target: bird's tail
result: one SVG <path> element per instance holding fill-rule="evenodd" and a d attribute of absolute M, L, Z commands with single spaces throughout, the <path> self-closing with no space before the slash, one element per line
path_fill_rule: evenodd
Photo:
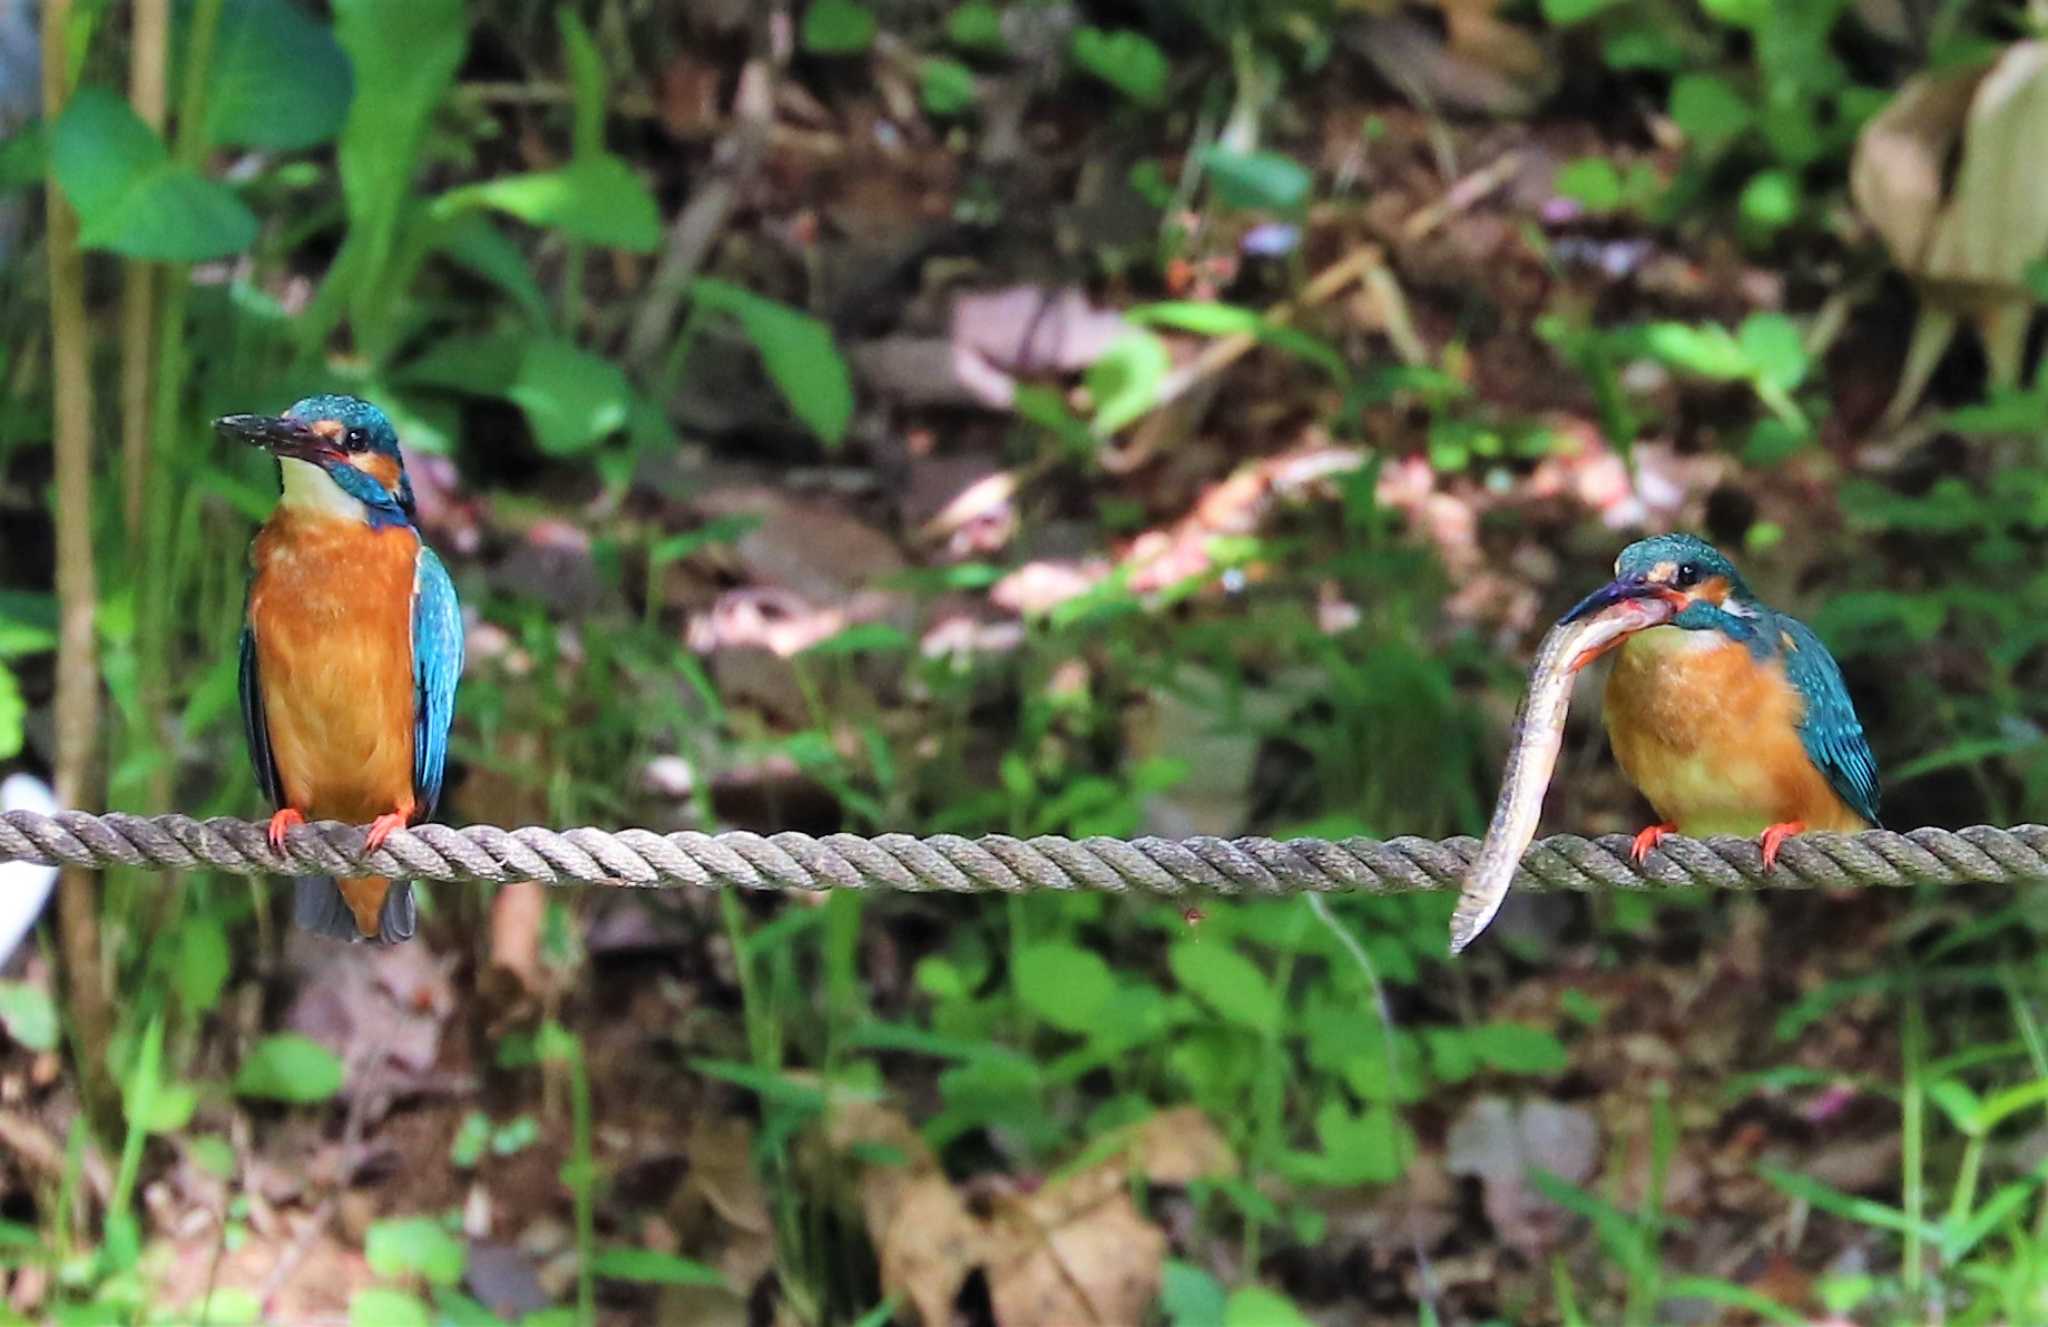
<path fill-rule="evenodd" d="M 391 881 L 378 877 L 340 879 L 324 876 L 295 877 L 295 920 L 298 925 L 317 934 L 348 941 L 371 940 L 389 945 L 413 938 L 418 920 L 410 881 Z"/>

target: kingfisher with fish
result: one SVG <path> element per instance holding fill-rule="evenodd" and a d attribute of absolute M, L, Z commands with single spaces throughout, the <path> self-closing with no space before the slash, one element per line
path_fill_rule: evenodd
<path fill-rule="evenodd" d="M 1574 676 L 1594 659 L 1617 654 L 1605 691 L 1604 721 L 1617 761 L 1660 818 L 1634 837 L 1630 855 L 1641 863 L 1667 834 L 1758 836 L 1764 870 L 1773 869 L 1785 839 L 1807 831 L 1852 832 L 1879 826 L 1880 792 L 1877 767 L 1838 664 L 1810 627 L 1761 603 L 1726 556 L 1692 534 L 1666 534 L 1628 545 L 1616 560 L 1613 579 L 1567 612 L 1544 639 L 1516 730 L 1493 821 L 1452 922 L 1452 951 L 1463 950 L 1494 917 L 1535 830 L 1543 795 L 1555 763 Z"/>
<path fill-rule="evenodd" d="M 221 435 L 269 450 L 279 460 L 281 501 L 250 547 L 252 573 L 240 649 L 240 692 L 247 739 L 259 785 L 272 805 L 269 840 L 281 850 L 288 830 L 313 818 L 369 825 L 366 848 L 374 852 L 393 831 L 432 816 L 440 796 L 465 641 L 459 606 L 449 574 L 421 535 L 395 428 L 378 407 L 350 395 L 321 395 L 304 398 L 280 416 L 232 415 L 215 421 Z M 410 882 L 373 877 L 300 877 L 295 886 L 295 920 L 309 930 L 342 939 L 397 943 L 413 936 L 418 922 Z"/>

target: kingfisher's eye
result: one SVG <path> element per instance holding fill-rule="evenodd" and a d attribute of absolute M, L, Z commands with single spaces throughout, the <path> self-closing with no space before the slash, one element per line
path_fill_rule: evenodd
<path fill-rule="evenodd" d="M 366 430 L 358 427 L 347 430 L 344 439 L 344 444 L 348 451 L 363 451 L 369 446 L 369 438 Z"/>
<path fill-rule="evenodd" d="M 1699 568 L 1695 564 L 1687 563 L 1682 565 L 1677 569 L 1674 579 L 1675 584 L 1680 588 L 1689 588 L 1695 585 L 1699 579 Z"/>

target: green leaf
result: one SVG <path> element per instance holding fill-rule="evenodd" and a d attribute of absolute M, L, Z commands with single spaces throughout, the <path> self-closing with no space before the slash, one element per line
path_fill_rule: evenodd
<path fill-rule="evenodd" d="M 1180 985 L 1229 1020 L 1265 1034 L 1279 1029 L 1281 1003 L 1264 974 L 1251 960 L 1212 939 L 1192 938 L 1176 942 L 1169 953 L 1169 966 Z"/>
<path fill-rule="evenodd" d="M 620 1246 L 601 1249 L 592 1260 L 592 1271 L 598 1277 L 652 1285 L 724 1287 L 727 1283 L 725 1276 L 714 1268 L 693 1260 L 650 1249 Z"/>
<path fill-rule="evenodd" d="M 490 1140 L 492 1127 L 489 1117 L 480 1110 L 472 1110 L 464 1118 L 451 1145 L 450 1152 L 451 1164 L 460 1169 L 471 1169 L 478 1164 Z"/>
<path fill-rule="evenodd" d="M 1797 175 L 1789 170 L 1772 169 L 1759 172 L 1750 179 L 1738 199 L 1738 210 L 1744 221 L 1767 234 L 1774 233 L 1797 220 L 1803 199 L 1803 190 Z"/>
<path fill-rule="evenodd" d="M 659 246 L 662 234 L 658 206 L 643 181 L 624 161 L 607 153 L 581 158 L 560 169 L 508 176 L 454 189 L 434 202 L 435 215 L 451 219 L 467 207 L 482 205 L 497 209 L 535 226 L 550 227 L 587 242 L 632 252 L 650 252 Z"/>
<path fill-rule="evenodd" d="M 1246 1286 L 1233 1293 L 1227 1303 L 1223 1320 L 1224 1327 L 1312 1327 L 1311 1323 L 1288 1298 L 1274 1291 L 1258 1286 Z"/>
<path fill-rule="evenodd" d="M 228 0 L 220 14 L 207 76 L 205 119 L 208 142 L 285 151 L 300 150 L 333 140 L 343 127 L 353 93 L 353 75 L 348 57 L 333 32 L 294 0 Z"/>
<path fill-rule="evenodd" d="M 1115 980 L 1107 963 L 1097 954 L 1070 944 L 1053 942 L 1029 946 L 1017 954 L 1013 980 L 1021 1002 L 1042 1020 L 1068 1032 L 1083 1033 L 1093 1031 L 1096 1021 L 1115 993 Z"/>
<path fill-rule="evenodd" d="M 45 1052 L 56 1049 L 59 1027 L 57 1010 L 48 993 L 40 987 L 21 982 L 0 982 L 0 1025 L 15 1042 L 32 1051 Z"/>
<path fill-rule="evenodd" d="M 1797 388 L 1807 375 L 1809 364 L 1803 340 L 1796 324 L 1783 313 L 1753 313 L 1743 323 L 1737 334 L 1737 342 L 1750 362 L 1754 377 L 1787 391 Z"/>
<path fill-rule="evenodd" d="M 1669 104 L 1671 118 L 1697 151 L 1708 154 L 1715 153 L 1746 132 L 1754 122 L 1753 102 L 1739 93 L 1725 80 L 1707 74 L 1687 73 L 1673 81 Z"/>
<path fill-rule="evenodd" d="M 1337 1185 L 1384 1184 L 1398 1180 L 1415 1153 L 1415 1139 L 1397 1114 L 1385 1105 L 1375 1104 L 1355 1116 L 1337 1101 L 1327 1101 L 1316 1114 L 1316 1128 L 1324 1165 L 1323 1182 Z"/>
<path fill-rule="evenodd" d="M 919 72 L 922 105 L 928 113 L 938 118 L 953 118 L 973 109 L 978 99 L 978 88 L 974 72 L 960 62 L 931 56 L 920 63 Z"/>
<path fill-rule="evenodd" d="M 849 55 L 864 52 L 873 42 L 877 25 L 872 11 L 852 0 L 813 0 L 805 13 L 801 30 L 802 46 L 809 52 L 824 55 Z"/>
<path fill-rule="evenodd" d="M 1578 202 L 1590 213 L 1602 215 L 1614 212 L 1623 203 L 1624 191 L 1621 175 L 1613 163 L 1602 157 L 1584 157 L 1568 163 L 1558 171 L 1554 185 L 1558 194 Z"/>
<path fill-rule="evenodd" d="M 24 724 L 27 714 L 27 706 L 12 671 L 4 663 L 0 663 L 0 760 L 7 760 L 18 754 L 23 746 L 25 734 Z"/>
<path fill-rule="evenodd" d="M 803 649 L 799 655 L 808 658 L 842 657 L 866 653 L 895 652 L 909 649 L 914 643 L 907 633 L 889 623 L 871 622 L 851 625 Z"/>
<path fill-rule="evenodd" d="M 199 1013 L 211 1010 L 218 1000 L 230 972 L 231 956 L 225 930 L 217 916 L 210 913 L 195 913 L 179 929 L 175 977 L 181 1000 L 188 1011 Z"/>
<path fill-rule="evenodd" d="M 1569 26 L 1584 22 L 1617 4 L 1620 0 L 1541 0 L 1541 13 L 1548 24 L 1555 26 Z"/>
<path fill-rule="evenodd" d="M 51 162 L 58 181 L 80 216 L 82 245 L 154 261 L 194 262 L 227 256 L 245 250 L 257 237 L 257 219 L 231 190 L 171 161 L 166 147 L 125 101 L 105 88 L 85 88 L 74 96 L 51 133 Z"/>
<path fill-rule="evenodd" d="M 1142 330 L 1133 330 L 1116 339 L 1090 366 L 1084 378 L 1096 408 L 1091 426 L 1097 436 L 1108 437 L 1142 417 L 1156 405 L 1160 389 L 1172 367 L 1170 354 L 1161 338 Z"/>
<path fill-rule="evenodd" d="M 189 1327 L 193 1324 L 203 1324 L 207 1327 L 237 1327 L 264 1322 L 263 1305 L 253 1291 L 244 1288 L 221 1286 L 214 1289 L 177 1310 L 158 1310 L 146 1321 L 166 1327 Z M 0 1325 L 7 1322 L 6 1317 L 0 1317 Z"/>
<path fill-rule="evenodd" d="M 434 1286 L 455 1286 L 461 1279 L 467 1262 L 467 1245 L 436 1221 L 424 1216 L 377 1221 L 368 1228 L 364 1247 L 365 1257 L 374 1273 L 391 1280 L 415 1276 Z"/>
<path fill-rule="evenodd" d="M 1003 49 L 1007 44 L 1002 29 L 1001 11 L 995 6 L 983 0 L 969 0 L 952 11 L 947 20 L 947 35 L 952 43 L 963 48 L 994 51 Z"/>
<path fill-rule="evenodd" d="M 1306 201 L 1313 183 L 1313 175 L 1297 161 L 1283 154 L 1267 150 L 1239 152 L 1213 145 L 1203 155 L 1203 163 L 1221 200 L 1229 206 L 1250 210 L 1295 211 Z"/>
<path fill-rule="evenodd" d="M 1564 1046 L 1555 1036 L 1537 1027 L 1507 1022 L 1494 1022 L 1469 1029 L 1467 1036 L 1472 1053 L 1482 1062 L 1502 1072 L 1538 1076 L 1559 1074 L 1568 1066 L 1569 1058 Z"/>
<path fill-rule="evenodd" d="M 826 324 L 812 316 L 723 281 L 708 278 L 697 280 L 693 293 L 702 306 L 732 315 L 761 355 L 766 370 L 797 417 L 829 447 L 836 447 L 843 439 L 853 413 L 854 397 L 850 374 Z"/>
<path fill-rule="evenodd" d="M 1142 105 L 1152 107 L 1162 103 L 1170 70 L 1168 58 L 1158 45 L 1142 33 L 1126 29 L 1110 31 L 1086 25 L 1075 32 L 1071 44 L 1071 55 L 1078 65 Z"/>
<path fill-rule="evenodd" d="M 441 251 L 451 260 L 514 298 L 534 324 L 545 324 L 549 315 L 549 306 L 523 251 L 489 218 L 481 213 L 468 213 L 444 228 L 439 237 Z M 406 433 L 408 447 L 414 442 L 411 434 Z"/>
<path fill-rule="evenodd" d="M 336 35 L 348 55 L 356 86 L 375 90 L 352 99 L 336 153 L 351 228 L 350 237 L 365 294 L 376 289 L 374 279 L 391 259 L 400 212 L 409 200 L 412 179 L 430 118 L 449 87 L 466 49 L 468 24 L 463 0 L 333 0 Z"/>
<path fill-rule="evenodd" d="M 520 407 L 535 435 L 537 445 L 549 455 L 570 456 L 584 453 L 624 427 L 633 405 L 633 391 L 618 365 L 559 338 L 500 335 L 446 340 L 405 370 L 401 381 L 509 400 Z"/>
<path fill-rule="evenodd" d="M 1163 1265 L 1159 1303 L 1171 1327 L 1225 1327 L 1226 1295 L 1223 1287 L 1208 1271 L 1194 1264 L 1173 1258 Z"/>
<path fill-rule="evenodd" d="M 344 1070 L 341 1062 L 329 1049 L 301 1034 L 283 1033 L 264 1038 L 251 1049 L 235 1078 L 234 1089 L 239 1095 L 297 1104 L 310 1104 L 330 1099 L 344 1083 Z"/>
<path fill-rule="evenodd" d="M 1712 380 L 1730 381 L 1750 377 L 1753 365 L 1734 337 L 1720 324 L 1691 325 L 1675 322 L 1658 322 L 1643 329 L 1644 343 L 1652 353 L 1673 367 Z"/>
<path fill-rule="evenodd" d="M 607 81 L 603 58 L 588 30 L 571 7 L 563 7 L 557 10 L 558 26 L 565 48 L 570 74 L 575 114 L 572 142 L 572 153 L 579 159 L 600 156 L 603 152 L 602 132 L 607 96 Z"/>
<path fill-rule="evenodd" d="M 432 1320 L 428 1307 L 414 1296 L 397 1291 L 380 1288 L 369 1288 L 356 1291 L 349 1301 L 349 1327 L 430 1327 Z"/>

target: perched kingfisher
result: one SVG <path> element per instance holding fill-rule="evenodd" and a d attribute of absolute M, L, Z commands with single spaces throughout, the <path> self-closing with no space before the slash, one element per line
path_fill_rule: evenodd
<path fill-rule="evenodd" d="M 448 573 L 415 527 L 415 507 L 394 428 L 382 410 L 350 395 L 320 395 L 301 400 L 282 416 L 234 415 L 215 421 L 222 435 L 266 448 L 279 458 L 283 496 L 251 546 L 252 573 L 240 648 L 240 694 L 247 738 L 259 784 L 273 806 L 269 839 L 280 848 L 287 830 L 314 817 L 368 825 L 372 851 L 394 830 L 431 816 L 439 798 L 464 647 L 459 605 Z M 329 936 L 395 943 L 415 934 L 416 911 L 409 882 L 373 878 L 300 877 L 296 883 L 295 917 L 301 926 Z"/>
<path fill-rule="evenodd" d="M 1623 637 L 1605 693 L 1605 725 L 1618 762 L 1662 820 L 1635 836 L 1632 855 L 1641 862 L 1668 833 L 1761 835 L 1764 865 L 1771 868 L 1786 837 L 1810 830 L 1849 832 L 1879 826 L 1880 789 L 1876 764 L 1836 661 L 1808 626 L 1759 602 L 1732 564 L 1712 546 L 1691 535 L 1671 534 L 1636 542 L 1619 554 L 1614 580 L 1579 603 L 1561 620 L 1567 623 L 1630 597 L 1658 597 L 1676 610 L 1671 622 Z M 1571 666 L 1581 668 L 1594 656 L 1581 655 Z"/>

